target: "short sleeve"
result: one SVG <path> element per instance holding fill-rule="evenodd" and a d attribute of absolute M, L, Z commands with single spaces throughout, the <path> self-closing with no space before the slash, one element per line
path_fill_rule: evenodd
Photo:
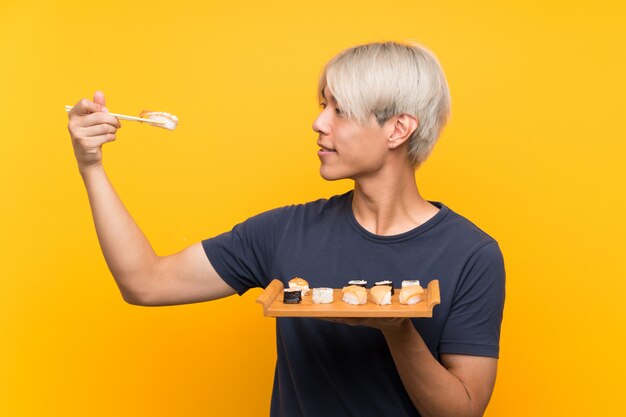
<path fill-rule="evenodd" d="M 465 265 L 454 297 L 449 315 L 444 327 L 439 347 L 439 353 L 448 353 L 495 357 L 499 357 L 499 342 L 505 295 L 505 272 L 502 254 L 497 243 L 493 241 L 479 248 L 469 259 Z"/>
<path fill-rule="evenodd" d="M 284 228 L 284 220 L 286 208 L 278 208 L 257 215 L 237 225 L 230 231 L 202 241 L 202 245 L 209 260 L 221 278 L 241 295 L 251 288 L 258 287 L 266 287 L 270 279 L 269 275 L 277 246 Z"/>

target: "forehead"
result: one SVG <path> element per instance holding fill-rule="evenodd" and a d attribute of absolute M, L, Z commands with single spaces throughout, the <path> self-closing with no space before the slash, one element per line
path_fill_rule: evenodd
<path fill-rule="evenodd" d="M 322 91 L 321 93 L 322 97 L 326 100 L 329 100 L 336 103 L 337 102 L 336 99 L 332 93 L 327 85 L 326 85 Z"/>
<path fill-rule="evenodd" d="M 370 112 L 369 119 L 363 123 L 357 121 L 353 119 L 345 119 L 346 122 L 355 124 L 362 128 L 372 128 L 379 129 L 382 127 L 378 123 L 374 114 Z M 338 106 L 339 104 L 328 86 L 329 85 L 325 85 L 321 93 L 322 98 L 327 101 L 330 101 L 333 105 Z"/>

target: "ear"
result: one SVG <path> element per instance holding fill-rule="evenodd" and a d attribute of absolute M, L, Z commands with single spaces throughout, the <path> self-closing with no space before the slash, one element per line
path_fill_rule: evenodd
<path fill-rule="evenodd" d="M 390 149 L 395 149 L 407 142 L 412 133 L 417 129 L 419 122 L 417 118 L 411 115 L 406 114 L 402 114 L 389 120 L 393 122 L 393 130 L 388 139 L 388 145 Z"/>

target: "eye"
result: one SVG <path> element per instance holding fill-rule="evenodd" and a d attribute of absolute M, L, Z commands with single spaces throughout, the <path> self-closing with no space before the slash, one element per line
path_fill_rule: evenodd
<path fill-rule="evenodd" d="M 336 114 L 340 116 L 344 114 L 342 110 L 340 108 L 336 107 L 335 110 Z"/>
<path fill-rule="evenodd" d="M 322 109 L 325 109 L 327 105 L 325 104 L 327 103 L 323 103 L 323 102 L 319 104 Z"/>

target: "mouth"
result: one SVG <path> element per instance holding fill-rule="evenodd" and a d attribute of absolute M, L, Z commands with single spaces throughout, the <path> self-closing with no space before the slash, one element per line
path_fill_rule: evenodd
<path fill-rule="evenodd" d="M 320 147 L 319 152 L 325 152 L 323 153 L 330 152 L 336 152 L 336 150 L 322 146 L 321 144 Z"/>

